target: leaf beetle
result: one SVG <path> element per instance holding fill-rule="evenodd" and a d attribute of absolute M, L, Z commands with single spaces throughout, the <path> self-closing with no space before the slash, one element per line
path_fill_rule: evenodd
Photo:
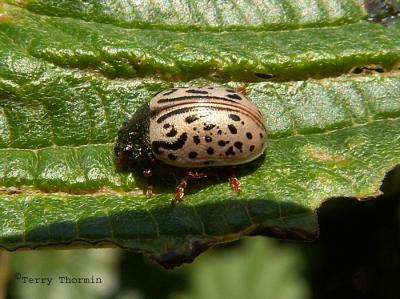
<path fill-rule="evenodd" d="M 149 198 L 153 192 L 152 178 L 158 167 L 168 166 L 176 173 L 179 173 L 179 182 L 176 188 L 175 197 L 172 201 L 173 205 L 182 199 L 188 180 L 208 176 L 213 170 L 247 163 L 256 159 L 262 155 L 266 146 L 267 131 L 263 117 L 255 105 L 243 94 L 232 89 L 219 86 L 203 86 L 199 87 L 172 88 L 159 92 L 150 101 L 142 105 L 126 123 L 119 129 L 115 150 L 117 168 L 121 170 L 141 170 L 143 174 L 148 180 L 146 194 Z M 240 182 L 231 170 L 229 177 L 229 185 L 235 191 L 240 191 Z"/>

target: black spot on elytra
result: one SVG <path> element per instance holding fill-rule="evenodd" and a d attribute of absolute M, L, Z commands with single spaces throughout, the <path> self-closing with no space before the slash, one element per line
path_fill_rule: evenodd
<path fill-rule="evenodd" d="M 164 96 L 169 95 L 173 93 L 179 89 L 171 89 L 171 90 L 166 92 L 166 93 L 163 94 Z"/>
<path fill-rule="evenodd" d="M 217 134 L 220 135 L 222 134 L 222 130 L 218 130 Z"/>
<path fill-rule="evenodd" d="M 242 149 L 243 143 L 238 141 L 234 143 L 234 146 L 241 151 L 242 151 Z"/>
<path fill-rule="evenodd" d="M 262 138 L 265 136 L 261 133 L 259 134 L 261 139 Z"/>
<path fill-rule="evenodd" d="M 212 142 L 212 138 L 210 136 L 206 135 L 205 137 L 205 141 L 208 143 Z"/>
<path fill-rule="evenodd" d="M 189 115 L 191 116 L 187 116 L 185 119 L 185 122 L 189 124 L 199 119 L 196 115 Z"/>
<path fill-rule="evenodd" d="M 163 148 L 169 150 L 177 150 L 182 148 L 186 142 L 187 140 L 187 133 L 182 133 L 176 141 L 172 143 L 167 142 L 163 141 L 153 141 L 152 144 L 152 151 L 157 154 L 161 154 L 160 148 Z"/>
<path fill-rule="evenodd" d="M 203 130 L 208 131 L 212 129 L 217 125 L 213 124 L 205 124 L 205 127 L 204 125 Z"/>
<path fill-rule="evenodd" d="M 177 131 L 173 126 L 172 129 L 165 135 L 168 137 L 173 137 L 177 135 Z"/>
<path fill-rule="evenodd" d="M 188 93 L 199 94 L 208 94 L 208 91 L 202 90 L 192 89 L 190 89 L 185 91 Z"/>
<path fill-rule="evenodd" d="M 248 139 L 252 139 L 253 136 L 252 135 L 249 131 L 248 133 L 247 131 L 246 136 Z"/>
<path fill-rule="evenodd" d="M 244 125 L 245 124 L 244 121 L 241 121 L 241 124 Z"/>
<path fill-rule="evenodd" d="M 164 124 L 163 127 L 164 129 L 168 129 L 171 125 L 168 123 Z"/>
<path fill-rule="evenodd" d="M 207 152 L 210 156 L 211 155 L 215 152 L 214 151 L 212 147 L 208 147 L 210 148 L 207 148 Z"/>
<path fill-rule="evenodd" d="M 250 150 L 251 153 L 254 149 L 256 147 L 253 145 L 251 145 L 249 150 Z"/>
<path fill-rule="evenodd" d="M 229 94 L 226 96 L 232 99 L 239 100 L 241 100 L 241 97 L 237 94 Z"/>
<path fill-rule="evenodd" d="M 240 121 L 240 117 L 238 115 L 234 114 L 229 114 L 229 118 L 230 118 L 234 121 Z"/>
<path fill-rule="evenodd" d="M 232 134 L 237 134 L 237 130 L 235 126 L 231 124 L 227 126 L 229 127 L 228 128 Z"/>
<path fill-rule="evenodd" d="M 169 155 L 168 153 L 168 157 L 170 160 L 174 160 L 173 161 L 177 159 L 178 158 L 174 155 L 170 153 Z"/>
<path fill-rule="evenodd" d="M 193 130 L 196 131 L 197 129 L 197 127 L 193 127 Z"/>
<path fill-rule="evenodd" d="M 199 144 L 200 142 L 200 137 L 198 135 L 194 135 L 196 136 L 193 136 L 193 140 L 195 144 Z"/>
<path fill-rule="evenodd" d="M 219 142 L 218 140 L 218 145 L 223 147 L 224 146 L 226 145 L 226 142 L 222 140 L 220 140 Z"/>
<path fill-rule="evenodd" d="M 198 153 L 194 152 L 190 152 L 188 155 L 189 158 L 191 159 L 195 159 L 197 157 Z"/>
<path fill-rule="evenodd" d="M 225 153 L 226 156 L 232 155 L 236 155 L 235 154 L 233 150 L 233 146 L 230 146 L 226 152 Z"/>

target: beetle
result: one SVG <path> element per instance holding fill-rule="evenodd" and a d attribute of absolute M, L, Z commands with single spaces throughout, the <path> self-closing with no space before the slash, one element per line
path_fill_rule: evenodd
<path fill-rule="evenodd" d="M 214 172 L 226 167 L 232 169 L 232 166 L 245 164 L 258 158 L 263 154 L 266 146 L 267 131 L 263 117 L 255 105 L 243 94 L 232 89 L 219 86 L 200 86 L 198 87 L 172 88 L 157 93 L 150 101 L 143 104 L 134 114 L 119 130 L 116 145 L 114 150 L 116 155 L 116 165 L 119 170 L 140 170 L 148 181 L 147 185 L 146 196 L 150 197 L 153 192 L 152 177 L 159 167 L 169 167 L 173 173 L 178 174 L 179 180 L 172 204 L 182 200 L 188 180 L 198 178 L 206 177 Z M 229 184 L 232 190 L 239 192 L 241 187 L 240 182 L 230 169 Z"/>

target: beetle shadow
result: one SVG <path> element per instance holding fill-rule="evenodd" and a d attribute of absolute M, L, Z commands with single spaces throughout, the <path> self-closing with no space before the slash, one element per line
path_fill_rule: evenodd
<path fill-rule="evenodd" d="M 201 190 L 217 184 L 228 183 L 228 179 L 232 173 L 240 180 L 241 177 L 246 176 L 254 172 L 262 165 L 265 160 L 265 153 L 255 160 L 245 164 L 241 165 L 225 167 L 217 167 L 201 169 L 201 172 L 206 172 L 208 177 L 189 179 L 185 191 L 185 195 L 194 194 Z M 172 167 L 162 164 L 158 164 L 153 169 L 152 185 L 153 187 L 153 194 L 174 193 L 181 177 L 183 177 L 187 170 L 193 171 L 193 169 L 183 170 Z M 143 174 L 143 169 L 134 169 L 129 171 L 122 171 L 125 172 L 132 173 L 137 187 L 143 191 L 145 195 L 148 185 L 148 179 Z"/>

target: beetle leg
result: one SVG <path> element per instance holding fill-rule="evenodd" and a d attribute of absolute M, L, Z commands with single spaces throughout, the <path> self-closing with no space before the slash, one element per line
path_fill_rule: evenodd
<path fill-rule="evenodd" d="M 147 178 L 147 182 L 146 197 L 149 198 L 152 196 L 153 192 L 152 175 L 153 177 L 152 171 L 151 169 L 147 169 L 143 171 L 143 175 Z"/>
<path fill-rule="evenodd" d="M 241 190 L 241 184 L 238 178 L 233 174 L 232 173 L 229 177 L 229 185 L 233 191 L 238 192 L 242 191 Z"/>
<path fill-rule="evenodd" d="M 238 88 L 238 92 L 241 94 L 245 95 L 247 91 L 246 86 L 242 86 Z"/>
<path fill-rule="evenodd" d="M 209 173 L 201 172 L 195 172 L 189 171 L 185 173 L 185 174 L 180 180 L 179 184 L 177 185 L 174 199 L 172 201 L 172 205 L 175 206 L 176 202 L 181 201 L 184 195 L 185 188 L 187 187 L 187 184 L 190 179 L 197 179 L 201 178 L 206 177 L 210 174 Z"/>
<path fill-rule="evenodd" d="M 184 195 L 184 191 L 187 186 L 187 180 L 188 178 L 186 174 L 185 176 L 181 178 L 179 184 L 177 185 L 174 199 L 172 201 L 172 205 L 175 206 L 176 202 L 181 201 Z"/>

